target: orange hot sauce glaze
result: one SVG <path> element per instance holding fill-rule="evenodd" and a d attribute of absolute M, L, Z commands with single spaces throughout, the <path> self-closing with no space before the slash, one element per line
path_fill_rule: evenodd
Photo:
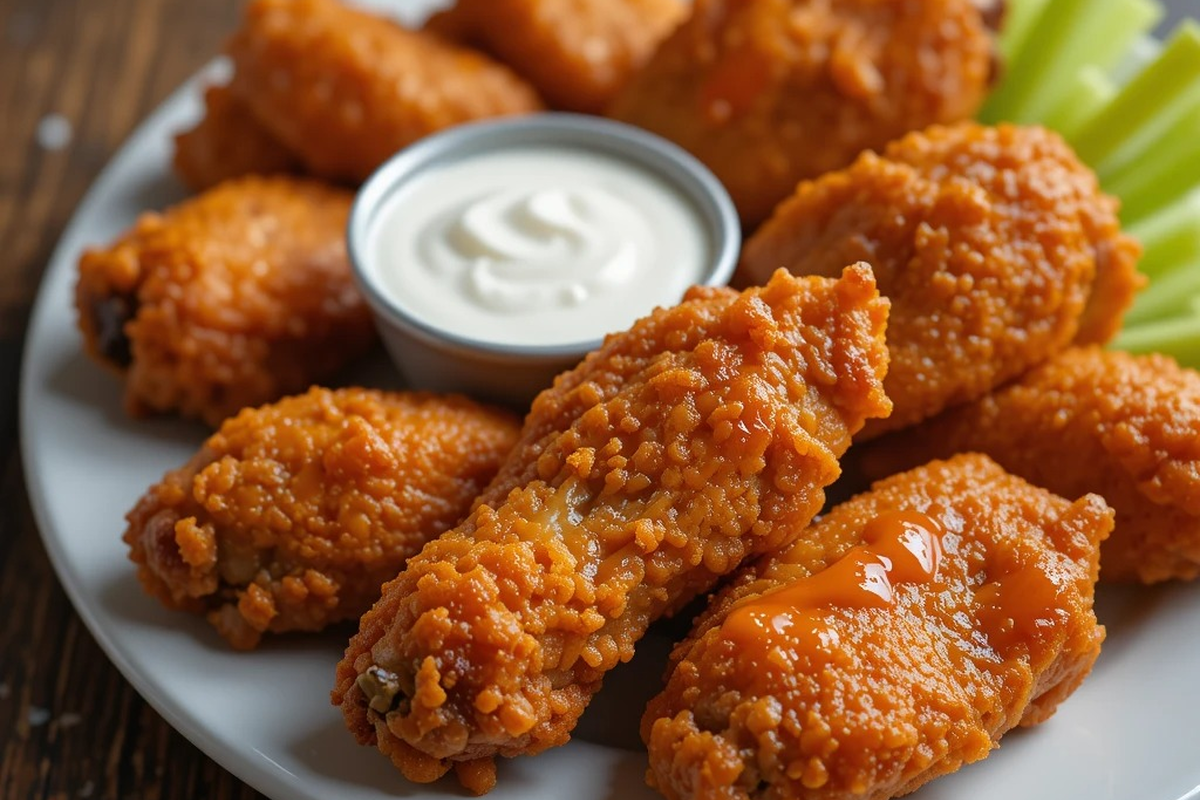
<path fill-rule="evenodd" d="M 893 604 L 893 584 L 929 582 L 936 579 L 942 552 L 942 528 L 936 520 L 920 512 L 892 510 L 880 514 L 869 521 L 863 529 L 864 544 L 853 548 L 827 569 L 763 595 L 734 609 L 721 627 L 723 636 L 734 643 L 742 655 L 758 666 L 787 666 L 806 651 L 812 652 L 823 636 L 829 636 L 821 622 L 821 610 L 831 608 L 886 608 Z"/>
<path fill-rule="evenodd" d="M 1016 570 L 995 581 L 983 585 L 976 591 L 975 598 L 977 606 L 976 613 L 993 647 L 1002 653 L 1020 645 L 1028 646 L 1038 638 L 1039 627 L 1051 626 L 1062 605 L 1059 598 L 1064 589 L 1047 571 L 1035 563 Z"/>

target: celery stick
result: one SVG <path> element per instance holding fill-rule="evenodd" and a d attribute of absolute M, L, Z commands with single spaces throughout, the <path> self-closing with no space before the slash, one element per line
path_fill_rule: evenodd
<path fill-rule="evenodd" d="M 1118 85 L 1124 85 L 1159 57 L 1163 49 L 1163 43 L 1151 34 L 1147 34 L 1136 38 L 1118 63 L 1113 68 L 1110 73 L 1111 79 Z"/>
<path fill-rule="evenodd" d="M 1127 224 L 1143 218 L 1173 202 L 1200 183 L 1200 96 L 1196 97 L 1193 106 L 1139 149 L 1138 160 L 1128 168 L 1112 174 L 1099 176 L 1105 191 L 1120 198 L 1122 203 L 1121 219 Z"/>
<path fill-rule="evenodd" d="M 1052 0 L 1043 10 L 1035 22 L 1035 33 L 1031 33 L 1019 53 L 1006 67 L 1007 71 L 1002 82 L 992 94 L 990 101 L 1006 121 L 1024 123 L 1037 121 L 1026 116 L 1024 112 L 1029 99 L 1043 82 L 1043 76 L 1053 65 L 1055 56 L 1069 39 L 1072 30 L 1086 23 L 1093 0 Z"/>
<path fill-rule="evenodd" d="M 1172 105 L 1186 104 L 1189 97 L 1200 94 L 1200 26 L 1193 20 L 1185 20 L 1178 27 L 1159 57 L 1124 86 L 1113 100 L 1087 123 L 1075 138 L 1075 147 L 1080 158 L 1101 173 L 1111 172 L 1140 152 L 1144 141 L 1170 122 L 1167 110 Z"/>
<path fill-rule="evenodd" d="M 1000 53 L 1006 62 L 1013 62 L 1017 60 L 1032 30 L 1047 4 L 1048 0 L 1010 0 L 1007 7 L 999 42 Z"/>
<path fill-rule="evenodd" d="M 1081 126 L 1102 109 L 1117 94 L 1117 86 L 1099 67 L 1089 67 L 1082 68 L 1070 83 L 1070 87 L 1056 107 L 1049 110 L 1040 123 L 1058 132 L 1070 141 Z"/>
<path fill-rule="evenodd" d="M 1192 297 L 1200 292 L 1200 264 L 1181 264 L 1176 268 L 1162 274 L 1153 279 L 1149 285 L 1136 299 L 1133 306 L 1126 315 L 1126 324 L 1133 325 L 1179 314 L 1187 310 Z"/>
<path fill-rule="evenodd" d="M 1200 166 L 1200 94 L 1197 94 L 1181 114 L 1143 143 L 1134 159 L 1121 168 L 1098 175 L 1105 191 L 1120 197 L 1124 208 L 1123 219 L 1135 219 L 1153 210 L 1156 203 L 1164 203 L 1196 184 L 1188 178 L 1198 172 L 1192 165 Z"/>
<path fill-rule="evenodd" d="M 1153 278 L 1184 264 L 1193 269 L 1200 269 L 1200 188 L 1187 194 L 1180 200 L 1161 209 L 1155 213 L 1126 228 L 1126 232 L 1135 237 L 1143 245 L 1143 254 L 1139 264 L 1140 271 Z"/>
<path fill-rule="evenodd" d="M 1135 39 L 1153 28 L 1162 14 L 1162 9 L 1148 0 L 1085 0 L 1080 18 L 1061 17 L 1061 24 L 1069 25 L 1058 39 L 1050 39 L 1058 45 L 1051 49 L 1038 40 L 1035 44 L 1046 53 L 1039 71 L 1033 76 L 1018 114 L 1022 120 L 1043 122 L 1059 103 L 1071 99 L 1070 90 L 1075 78 L 1084 67 L 1092 66 L 1107 70 L 1112 68 L 1130 48 Z M 1067 10 L 1063 0 L 1056 0 L 1054 7 L 1057 12 Z M 1047 36 L 1060 36 L 1052 27 Z M 1031 55 L 1027 47 L 1025 58 Z"/>
<path fill-rule="evenodd" d="M 1148 324 L 1126 327 L 1110 345 L 1114 349 L 1137 353 L 1161 352 L 1172 356 L 1184 366 L 1195 367 L 1200 366 L 1200 315 L 1192 315 L 1161 320 Z"/>

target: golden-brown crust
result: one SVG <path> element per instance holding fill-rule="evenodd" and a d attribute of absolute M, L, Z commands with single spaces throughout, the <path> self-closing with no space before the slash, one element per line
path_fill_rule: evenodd
<path fill-rule="evenodd" d="M 324 380 L 369 348 L 376 338 L 370 312 L 353 283 L 344 241 L 344 229 L 353 198 L 350 193 L 311 181 L 279 176 L 271 178 L 248 177 L 228 182 L 162 213 L 147 213 L 111 247 L 86 251 L 80 260 L 75 300 L 86 347 L 91 355 L 125 376 L 125 407 L 134 417 L 168 412 L 203 420 L 213 427 L 245 407 L 260 405 Z"/>
<path fill-rule="evenodd" d="M 858 469 L 875 478 L 928 459 L 967 449 L 985 452 L 1009 470 L 1038 485 L 1067 496 L 1090 492 L 1101 494 L 1116 511 L 1116 528 L 1103 548 L 1101 560 L 1103 579 L 1151 582 L 1174 578 L 1190 579 L 1200 575 L 1200 375 L 1161 355 L 1137 356 L 1090 347 L 1069 349 L 1015 382 L 974 403 L 949 411 L 919 427 L 889 436 L 853 453 Z"/>
<path fill-rule="evenodd" d="M 1077 338 L 1093 339 L 1115 330 L 1139 280 L 1134 267 L 1140 248 L 1119 230 L 1114 199 L 1100 193 L 1095 177 L 1059 136 L 1041 128 L 961 124 L 915 132 L 889 145 L 882 154 L 864 153 L 851 167 L 805 183 L 745 245 L 737 280 L 752 284 L 782 266 L 798 274 L 835 274 L 844 260 L 866 259 L 874 265 L 882 293 L 894 302 L 887 335 L 892 358 L 885 389 L 896 406 L 892 417 L 867 424 L 859 439 L 911 425 L 954 405 L 975 399 L 1053 355 Z"/>
<path fill-rule="evenodd" d="M 215 85 L 207 88 L 204 95 L 205 111 L 203 118 L 193 127 L 175 136 L 174 143 L 173 167 L 187 186 L 198 193 L 226 180 L 248 174 L 266 175 L 299 172 L 298 158 L 263 126 L 227 86 Z"/>
<path fill-rule="evenodd" d="M 129 525 L 124 537 L 144 588 L 168 606 L 203 614 L 239 650 L 254 647 L 264 632 L 316 631 L 332 623 L 359 617 L 378 597 L 380 586 L 399 572 L 405 560 L 429 540 L 458 522 L 514 444 L 519 427 L 514 418 L 461 397 L 355 389 L 317 389 L 242 413 L 224 423 L 185 466 L 173 471 L 148 490 L 127 517 Z"/>
<path fill-rule="evenodd" d="M 606 671 L 632 656 L 634 645 L 654 617 L 705 590 L 748 556 L 776 548 L 801 529 L 822 503 L 823 487 L 838 474 L 837 459 L 866 417 L 888 412 L 880 383 L 887 362 L 882 337 L 887 313 L 868 270 L 860 264 L 838 280 L 792 278 L 781 271 L 766 287 L 745 291 L 701 289 L 676 308 L 658 310 L 606 343 L 535 402 L 521 441 L 468 519 L 417 554 L 363 620 L 339 667 L 333 697 L 361 742 L 378 742 L 409 777 L 420 781 L 453 761 L 532 753 L 563 743 Z M 372 712 L 359 681 L 376 667 L 392 690 Z"/>
<path fill-rule="evenodd" d="M 657 46 L 687 14 L 686 5 L 676 0 L 459 0 L 453 7 L 430 18 L 424 29 L 485 50 L 528 80 L 553 109 L 598 114 L 608 106 L 616 93 L 652 54 Z"/>
<path fill-rule="evenodd" d="M 977 8 L 968 0 L 835 0 L 825 3 L 796 0 L 696 0 L 691 18 L 682 24 L 616 98 L 610 112 L 614 117 L 649 129 L 681 144 L 711 168 L 730 191 L 748 231 L 768 216 L 775 205 L 793 191 L 798 181 L 846 166 L 864 149 L 877 148 L 909 131 L 970 117 L 982 101 L 991 78 L 992 39 Z"/>
<path fill-rule="evenodd" d="M 705 798 L 773 800 L 800 797 L 828 800 L 882 800 L 911 791 L 929 780 L 987 755 L 1005 730 L 1045 719 L 1090 671 L 1104 637 L 1092 608 L 1098 544 L 1112 527 L 1112 513 L 1096 495 L 1071 503 L 1009 475 L 983 456 L 966 455 L 897 475 L 831 511 L 782 552 L 766 557 L 741 575 L 711 603 L 686 641 L 674 650 L 665 691 L 649 703 L 642 728 L 650 753 L 650 781 L 670 800 Z M 864 527 L 879 514 L 898 509 L 922 512 L 941 524 L 943 552 L 936 576 L 930 583 L 895 584 L 890 603 L 860 608 L 836 604 L 811 609 L 815 633 L 798 649 L 773 655 L 789 667 L 748 669 L 728 630 L 730 611 L 831 567 L 854 546 L 862 544 Z M 987 607 L 1001 597 L 997 614 Z"/>
<path fill-rule="evenodd" d="M 507 69 L 484 56 L 423 33 L 406 30 L 388 20 L 347 7 L 334 0 L 254 0 L 247 7 L 244 22 L 227 47 L 236 68 L 229 87 L 269 131 L 300 157 L 308 173 L 334 181 L 361 182 L 396 151 L 435 131 L 472 120 L 539 110 L 542 106 L 534 91 Z"/>

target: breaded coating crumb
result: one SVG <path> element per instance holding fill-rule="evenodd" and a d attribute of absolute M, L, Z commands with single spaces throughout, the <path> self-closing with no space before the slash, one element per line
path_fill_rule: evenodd
<path fill-rule="evenodd" d="M 174 140 L 173 168 L 187 186 L 197 192 L 211 188 L 228 179 L 250 174 L 264 175 L 298 173 L 300 165 L 296 156 L 258 122 L 251 112 L 232 93 L 227 86 L 215 85 L 207 88 L 204 95 L 205 115 L 194 127 L 177 135 Z"/>
<path fill-rule="evenodd" d="M 824 487 L 838 475 L 838 458 L 866 417 L 888 413 L 880 382 L 886 368 L 885 309 L 867 267 L 849 267 L 840 280 L 793 278 L 782 271 L 766 285 L 740 294 L 728 289 L 694 289 L 680 306 L 656 311 L 613 337 L 537 399 L 516 449 L 466 520 L 415 555 L 360 624 L 338 669 L 333 698 L 361 743 L 376 743 L 410 779 L 422 781 L 441 775 L 455 762 L 534 753 L 563 743 L 606 672 L 633 655 L 634 646 L 654 619 L 705 591 L 749 556 L 778 548 L 821 508 Z"/>
<path fill-rule="evenodd" d="M 1101 193 L 1095 177 L 1058 135 L 1038 127 L 988 127 L 965 123 L 913 133 L 889 145 L 881 155 L 866 152 L 850 167 L 804 184 L 746 244 L 736 279 L 746 284 L 764 280 L 780 266 L 798 274 L 836 274 L 845 259 L 871 261 L 882 293 L 894 303 L 887 330 L 891 362 L 885 387 L 896 408 L 890 418 L 869 423 L 859 439 L 912 425 L 951 406 L 973 400 L 1049 358 L 1075 340 L 1093 341 L 1114 334 L 1141 278 L 1135 271 L 1140 247 L 1119 229 L 1115 200 Z"/>
<path fill-rule="evenodd" d="M 527 79 L 552 108 L 599 115 L 609 105 L 616 93 L 645 62 L 660 43 L 687 14 L 687 6 L 677 0 L 460 0 L 453 7 L 430 18 L 424 29 L 485 50 Z"/>
<path fill-rule="evenodd" d="M 213 427 L 242 409 L 271 401 L 325 379 L 363 353 L 376 341 L 371 312 L 353 283 L 343 236 L 353 195 L 312 181 L 279 176 L 271 178 L 244 178 L 225 183 L 163 213 L 147 213 L 111 247 L 86 251 L 81 259 L 75 301 L 88 354 L 125 376 L 125 408 L 134 417 L 168 412 L 203 420 Z"/>
<path fill-rule="evenodd" d="M 345 6 L 335 0 L 251 0 L 243 24 L 229 43 L 228 52 L 236 66 L 230 87 L 263 126 L 300 157 L 307 172 L 325 179 L 355 183 L 364 181 L 385 160 L 404 147 L 433 132 L 468 121 L 540 110 L 542 105 L 534 90 L 503 66 L 478 53 L 451 44 L 435 36 L 407 30 L 383 18 Z"/>
<path fill-rule="evenodd" d="M 673 651 L 666 689 L 649 704 L 641 726 L 650 754 L 649 782 L 669 798 L 882 800 L 911 792 L 928 781 L 987 756 L 1008 729 L 1044 721 L 1090 672 L 1105 634 L 1092 609 L 1099 542 L 1112 527 L 1112 513 L 1095 494 L 1072 503 L 1007 474 L 985 456 L 965 455 L 896 476 L 834 509 L 778 554 L 770 555 L 736 578 L 699 619 L 692 634 Z"/>
<path fill-rule="evenodd" d="M 609 112 L 613 117 L 648 129 L 679 143 L 711 168 L 732 195 L 746 229 L 751 230 L 804 179 L 847 166 L 862 150 L 881 147 L 906 132 L 971 117 L 983 101 L 992 76 L 993 40 L 979 9 L 969 0 L 695 0 L 693 13 L 619 93 Z"/>
<path fill-rule="evenodd" d="M 1170 579 L 1192 579 L 1200 575 L 1200 373 L 1182 367 L 1165 355 L 1136 356 L 1089 347 L 1069 349 L 1015 382 L 974 403 L 950 411 L 914 429 L 889 436 L 854 454 L 860 470 L 876 478 L 934 457 L 965 450 L 985 452 L 1010 471 L 1050 491 L 1069 496 L 1089 491 L 1102 495 L 1116 511 L 1116 528 L 1102 550 L 1101 573 L 1103 580 L 1155 582 Z"/>
<path fill-rule="evenodd" d="M 509 414 L 484 407 L 462 397 L 352 389 L 317 389 L 242 413 L 224 423 L 188 463 L 149 489 L 127 517 L 129 525 L 124 537 L 144 588 L 169 607 L 203 614 L 236 649 L 254 648 L 265 632 L 316 631 L 330 624 L 359 617 L 378 598 L 381 585 L 396 576 L 409 556 L 461 519 L 516 441 L 519 425 Z"/>

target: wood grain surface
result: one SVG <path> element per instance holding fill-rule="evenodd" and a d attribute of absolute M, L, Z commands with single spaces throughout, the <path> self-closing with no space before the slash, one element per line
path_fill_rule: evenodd
<path fill-rule="evenodd" d="M 32 301 L 56 240 L 88 186 L 133 127 L 182 81 L 216 53 L 236 22 L 243 0 L 104 0 L 0 0 L 0 796 L 3 800 L 98 798 L 249 800 L 261 796 L 231 776 L 170 728 L 136 693 L 103 654 L 73 610 L 55 576 L 37 534 L 24 487 L 17 443 L 16 393 L 21 345 Z"/>
<path fill-rule="evenodd" d="M 216 765 L 171 728 L 131 688 L 85 630 L 56 579 L 37 534 L 23 481 L 18 449 L 16 399 L 21 346 L 32 301 L 55 242 L 87 187 L 133 127 L 184 79 L 212 57 L 235 24 L 243 0 L 0 0 L 0 799 L 54 798 L 247 800 L 261 796 Z M 1172 20 L 1182 12 L 1197 14 L 1197 0 L 1172 0 Z"/>

